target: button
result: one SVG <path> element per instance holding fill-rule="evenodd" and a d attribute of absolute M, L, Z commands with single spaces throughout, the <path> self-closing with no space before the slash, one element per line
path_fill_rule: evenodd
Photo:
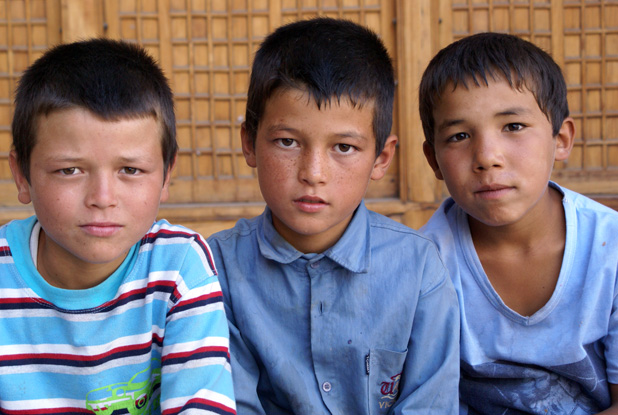
<path fill-rule="evenodd" d="M 331 391 L 332 387 L 331 383 L 327 381 L 322 384 L 322 388 L 324 392 L 328 392 L 327 393 Z"/>
<path fill-rule="evenodd" d="M 311 269 L 312 268 L 315 269 L 319 267 L 321 262 L 317 261 L 310 264 Z"/>

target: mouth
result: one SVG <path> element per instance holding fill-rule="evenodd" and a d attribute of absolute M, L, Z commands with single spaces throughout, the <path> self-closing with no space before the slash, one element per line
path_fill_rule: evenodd
<path fill-rule="evenodd" d="M 96 222 L 92 223 L 87 223 L 80 226 L 80 228 L 90 235 L 100 237 L 108 237 L 113 235 L 119 231 L 123 226 L 119 224 L 104 222 L 102 223 Z"/>
<path fill-rule="evenodd" d="M 325 208 L 328 204 L 327 202 L 320 198 L 316 196 L 303 196 L 299 198 L 294 200 L 294 204 L 302 211 L 310 213 L 313 213 Z"/>
<path fill-rule="evenodd" d="M 502 197 L 515 188 L 507 185 L 497 184 L 492 184 L 490 185 L 485 185 L 478 188 L 473 193 L 485 199 L 496 199 Z"/>

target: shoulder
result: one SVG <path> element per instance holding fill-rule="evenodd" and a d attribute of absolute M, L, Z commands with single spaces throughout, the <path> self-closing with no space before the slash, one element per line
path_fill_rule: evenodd
<path fill-rule="evenodd" d="M 248 219 L 239 219 L 234 227 L 217 232 L 207 238 L 208 244 L 212 250 L 217 265 L 221 264 L 223 259 L 227 258 L 229 260 L 239 257 L 247 258 L 253 254 L 258 245 L 258 241 L 261 231 L 264 214 Z"/>
<path fill-rule="evenodd" d="M 409 242 L 420 243 L 420 244 L 431 243 L 430 239 L 418 231 L 379 213 L 369 210 L 368 209 L 369 222 L 372 233 L 372 238 L 376 235 L 387 239 L 396 238 L 403 238 Z M 393 241 L 393 243 L 397 243 L 397 241 Z"/>
<path fill-rule="evenodd" d="M 447 279 L 446 267 L 442 259 L 435 242 L 418 231 L 375 212 L 369 211 L 371 231 L 371 240 L 372 263 L 375 259 L 387 269 L 408 270 L 404 272 L 413 270 L 422 278 L 422 291 L 425 292 L 444 283 Z"/>
<path fill-rule="evenodd" d="M 453 241 L 454 233 L 457 227 L 457 217 L 460 209 L 453 199 L 449 197 L 445 200 L 433 214 L 428 221 L 419 231 L 428 237 L 436 243 L 440 249 L 442 245 L 447 245 Z"/>
<path fill-rule="evenodd" d="M 232 243 L 236 240 L 248 237 L 254 234 L 257 230 L 259 222 L 263 215 L 262 215 L 249 219 L 239 219 L 236 223 L 234 227 L 217 232 L 207 238 L 207 241 L 210 245 Z"/>
<path fill-rule="evenodd" d="M 32 230 L 37 220 L 35 215 L 28 218 L 20 220 L 13 220 L 0 227 L 0 257 L 17 253 L 23 253 L 23 255 L 30 255 L 29 241 Z"/>
<path fill-rule="evenodd" d="M 566 204 L 571 204 L 579 216 L 584 215 L 593 216 L 598 219 L 607 219 L 615 222 L 618 218 L 618 212 L 588 197 L 574 191 L 561 187 L 560 189 L 564 195 L 564 200 Z M 618 227 L 618 222 L 615 223 Z"/>
<path fill-rule="evenodd" d="M 211 251 L 205 239 L 198 233 L 181 225 L 173 225 L 165 220 L 161 220 L 154 223 L 146 235 L 142 238 L 139 250 L 141 256 L 150 255 L 150 267 L 160 269 L 180 269 L 189 267 L 193 264 L 198 264 L 206 270 L 207 275 L 211 276 L 216 273 Z"/>

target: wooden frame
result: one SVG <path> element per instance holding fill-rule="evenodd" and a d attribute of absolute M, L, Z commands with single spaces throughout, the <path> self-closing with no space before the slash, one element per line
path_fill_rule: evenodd
<path fill-rule="evenodd" d="M 579 130 L 574 155 L 568 162 L 556 166 L 554 179 L 572 189 L 592 196 L 615 209 L 618 203 L 618 0 L 597 1 L 553 0 L 543 2 L 496 0 L 483 3 L 471 0 L 67 0 L 0 0 L 0 223 L 32 214 L 31 208 L 19 205 L 8 168 L 12 92 L 21 71 L 48 47 L 57 43 L 95 36 L 118 38 L 141 43 L 158 59 L 171 81 L 176 97 L 180 153 L 171 189 L 172 200 L 161 208 L 160 216 L 206 233 L 231 226 L 238 218 L 258 215 L 263 208 L 255 174 L 244 162 L 240 147 L 239 131 L 243 116 L 251 59 L 262 38 L 283 23 L 317 15 L 347 18 L 367 25 L 379 33 L 393 56 L 398 81 L 393 130 L 400 137 L 397 159 L 385 178 L 369 187 L 367 203 L 371 208 L 416 228 L 424 223 L 447 194 L 443 184 L 435 180 L 422 154 L 423 133 L 418 115 L 417 88 L 422 73 L 429 60 L 442 47 L 468 34 L 486 30 L 506 31 L 530 40 L 547 49 L 564 70 L 568 85 L 571 109 Z"/>

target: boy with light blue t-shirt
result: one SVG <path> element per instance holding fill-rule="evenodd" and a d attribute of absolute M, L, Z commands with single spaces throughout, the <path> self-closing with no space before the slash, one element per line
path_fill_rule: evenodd
<path fill-rule="evenodd" d="M 370 180 L 382 179 L 393 157 L 397 138 L 390 135 L 394 89 L 393 68 L 385 47 L 372 31 L 349 21 L 320 18 L 285 25 L 266 38 L 256 55 L 251 76 L 245 122 L 242 128 L 242 147 L 248 165 L 257 168 L 259 184 L 267 206 L 263 214 L 250 220 L 240 220 L 235 227 L 208 238 L 219 271 L 230 328 L 232 367 L 239 414 L 298 415 L 341 414 L 400 414 L 445 415 L 457 412 L 459 323 L 457 299 L 448 275 L 433 243 L 408 227 L 366 209 L 362 200 Z"/>
<path fill-rule="evenodd" d="M 53 47 L 24 72 L 17 89 L 12 127 L 13 147 L 8 158 L 22 204 L 32 203 L 36 216 L 0 226 L 0 414 L 213 414 L 236 414 L 228 349 L 229 339 L 221 292 L 209 248 L 201 236 L 185 228 L 156 220 L 159 203 L 166 200 L 177 150 L 173 96 L 162 70 L 140 46 L 119 41 L 96 39 Z"/>
<path fill-rule="evenodd" d="M 554 162 L 566 160 L 574 143 L 574 121 L 569 116 L 566 85 L 559 67 L 549 55 L 531 43 L 507 34 L 483 33 L 459 40 L 439 52 L 427 67 L 420 85 L 420 110 L 426 139 L 424 153 L 437 178 L 444 181 L 451 195 L 421 230 L 436 241 L 458 292 L 461 312 L 461 414 L 571 414 L 618 414 L 618 213 L 549 180 Z"/>

